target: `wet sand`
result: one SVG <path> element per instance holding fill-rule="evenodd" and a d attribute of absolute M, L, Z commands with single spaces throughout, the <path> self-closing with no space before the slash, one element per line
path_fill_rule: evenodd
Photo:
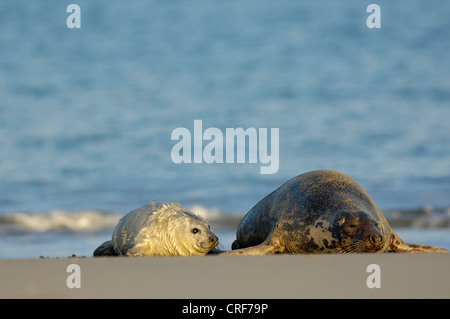
<path fill-rule="evenodd" d="M 332 298 L 450 298 L 450 254 L 357 254 L 353 255 L 303 255 L 164 257 L 131 258 L 123 257 L 95 258 L 9 259 L 0 260 L 0 298 L 142 298 L 181 299 L 187 298 L 200 299 L 265 299 Z M 367 272 L 367 267 L 372 264 L 379 265 L 379 277 L 380 288 L 368 288 L 367 278 L 375 273 Z M 79 265 L 79 270 L 67 272 L 70 264 Z M 68 277 L 70 285 L 79 282 L 80 288 L 67 288 Z M 80 275 L 74 280 L 75 273 Z"/>

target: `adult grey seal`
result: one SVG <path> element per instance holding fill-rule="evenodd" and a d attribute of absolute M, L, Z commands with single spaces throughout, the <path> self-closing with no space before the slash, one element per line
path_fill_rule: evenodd
<path fill-rule="evenodd" d="M 180 206 L 180 204 L 152 202 L 151 204 L 141 207 L 130 212 L 122 218 L 120 220 L 115 228 L 112 236 L 112 240 L 107 241 L 98 247 L 94 252 L 93 256 L 108 256 L 115 255 L 136 256 L 203 255 L 207 254 L 210 250 L 218 244 L 218 238 L 211 230 L 209 225 L 205 220 Z"/>
<path fill-rule="evenodd" d="M 374 253 L 389 252 L 448 252 L 443 249 L 426 245 L 416 245 L 405 242 L 399 238 L 391 228 L 382 213 L 368 194 L 355 180 L 342 173 L 329 170 L 318 170 L 302 174 L 290 180 L 268 195 L 255 205 L 244 217 L 237 229 L 237 237 L 232 246 L 232 251 L 221 253 L 228 255 L 253 255 L 283 253 L 351 253 L 370 252 Z"/>

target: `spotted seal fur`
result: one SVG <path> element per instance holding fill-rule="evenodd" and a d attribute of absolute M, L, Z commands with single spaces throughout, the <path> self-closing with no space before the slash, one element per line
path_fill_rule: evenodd
<path fill-rule="evenodd" d="M 222 253 L 229 255 L 253 255 L 283 253 L 356 253 L 369 252 L 373 253 L 392 252 L 448 252 L 443 249 L 426 245 L 417 245 L 408 243 L 400 239 L 391 228 L 380 210 L 365 190 L 353 179 L 342 173 L 329 170 L 318 170 L 302 174 L 290 180 L 268 195 L 255 205 L 245 216 L 239 225 L 237 231 L 237 237 L 232 246 L 232 251 Z"/>

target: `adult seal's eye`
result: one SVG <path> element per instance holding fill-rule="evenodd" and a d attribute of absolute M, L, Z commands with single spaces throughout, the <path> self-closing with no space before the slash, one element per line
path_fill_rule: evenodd
<path fill-rule="evenodd" d="M 195 234 L 201 231 L 197 228 L 193 228 L 192 231 L 193 234 Z"/>

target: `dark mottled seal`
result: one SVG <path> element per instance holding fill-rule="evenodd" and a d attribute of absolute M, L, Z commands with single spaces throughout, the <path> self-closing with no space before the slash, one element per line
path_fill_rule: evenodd
<path fill-rule="evenodd" d="M 257 203 L 244 217 L 237 229 L 237 237 L 232 246 L 233 251 L 222 253 L 230 255 L 246 254 L 251 255 L 282 253 L 309 253 L 412 252 L 446 252 L 446 250 L 426 245 L 416 245 L 405 242 L 399 238 L 391 228 L 382 213 L 368 194 L 356 181 L 344 174 L 329 170 L 319 170 L 302 174 L 290 180 Z"/>
<path fill-rule="evenodd" d="M 152 202 L 151 204 L 141 207 L 130 212 L 121 219 L 115 228 L 112 236 L 112 240 L 105 242 L 94 251 L 94 256 L 108 256 L 115 255 L 136 256 L 203 255 L 207 254 L 210 250 L 218 244 L 218 238 L 211 230 L 209 225 L 205 220 L 185 209 L 178 204 L 168 203 L 160 203 Z"/>

